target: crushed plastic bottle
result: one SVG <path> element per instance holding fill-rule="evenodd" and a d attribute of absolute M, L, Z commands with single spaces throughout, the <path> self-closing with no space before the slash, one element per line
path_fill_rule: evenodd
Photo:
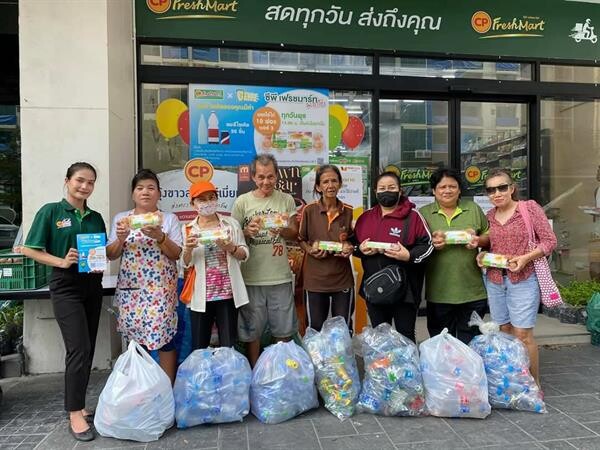
<path fill-rule="evenodd" d="M 259 358 L 253 371 L 250 393 L 251 405 L 251 411 L 261 422 L 273 424 L 288 420 L 308 410 L 318 407 L 318 399 L 315 384 L 315 374 L 314 367 L 309 357 L 302 347 L 290 341 L 291 342 L 279 342 L 266 348 Z"/>
<path fill-rule="evenodd" d="M 498 325 L 491 322 L 485 323 L 474 311 L 468 326 L 479 326 L 482 334 L 473 338 L 468 346 L 480 355 L 484 362 L 488 384 L 490 405 L 494 408 L 510 409 L 542 413 L 547 412 L 540 390 L 529 370 L 529 359 L 527 350 L 523 343 L 516 337 L 500 331 Z"/>
<path fill-rule="evenodd" d="M 423 383 L 419 365 L 418 351 L 415 344 L 392 328 L 390 324 L 382 323 L 374 329 L 367 326 L 361 334 L 355 337 L 360 347 L 365 362 L 365 376 L 357 407 L 359 411 L 388 416 L 418 416 L 425 413 L 425 397 Z"/>
<path fill-rule="evenodd" d="M 249 393 L 251 378 L 251 370 L 247 359 L 232 348 L 221 347 L 196 350 L 179 366 L 174 387 L 175 407 L 175 417 L 178 428 L 185 428 L 204 423 L 222 423 L 240 421 L 249 413 Z"/>
<path fill-rule="evenodd" d="M 304 346 L 310 356 L 316 371 L 317 386 L 328 410 L 342 421 L 353 415 L 360 390 L 360 380 L 352 348 L 352 341 L 345 320 L 340 316 L 325 320 L 321 333 L 311 328 L 307 328 L 303 341 Z"/>

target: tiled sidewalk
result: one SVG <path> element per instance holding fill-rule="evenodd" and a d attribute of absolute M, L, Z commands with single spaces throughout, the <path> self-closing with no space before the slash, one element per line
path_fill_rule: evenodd
<path fill-rule="evenodd" d="M 486 420 L 425 418 L 389 418 L 362 414 L 342 422 L 321 408 L 279 425 L 263 425 L 250 415 L 241 423 L 213 426 L 200 426 L 185 430 L 170 429 L 158 442 L 143 444 L 100 437 L 90 443 L 76 443 L 68 433 L 66 417 L 62 409 L 62 375 L 48 375 L 0 381 L 5 390 L 4 401 L 0 408 L 0 449 L 35 449 L 110 448 L 170 449 L 283 449 L 291 450 L 328 449 L 359 450 L 400 449 L 447 449 L 480 448 L 510 450 L 537 449 L 600 449 L 600 347 L 581 345 L 542 349 L 541 356 L 544 389 L 549 413 L 544 415 L 495 410 Z M 94 373 L 90 388 L 90 406 L 94 405 L 107 377 L 108 373 Z"/>

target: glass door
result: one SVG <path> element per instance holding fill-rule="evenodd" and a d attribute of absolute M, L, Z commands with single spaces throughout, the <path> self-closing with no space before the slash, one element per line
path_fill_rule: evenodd
<path fill-rule="evenodd" d="M 450 161 L 449 128 L 449 102 L 445 100 L 411 99 L 400 99 L 382 98 L 379 102 L 380 134 L 379 171 L 391 170 L 399 174 L 404 193 L 410 196 L 414 200 L 420 197 L 430 195 L 429 180 L 432 171 L 440 167 L 448 167 Z M 430 198 L 429 196 L 418 201 L 428 203 Z"/>
<path fill-rule="evenodd" d="M 465 185 L 464 196 L 482 196 L 481 201 L 485 201 L 485 194 L 483 184 L 489 172 L 499 167 L 510 171 L 518 187 L 520 198 L 528 198 L 528 158 L 529 136 L 528 103 L 511 103 L 484 101 L 460 101 L 460 135 L 459 139 L 460 153 L 460 169 L 464 175 Z"/>

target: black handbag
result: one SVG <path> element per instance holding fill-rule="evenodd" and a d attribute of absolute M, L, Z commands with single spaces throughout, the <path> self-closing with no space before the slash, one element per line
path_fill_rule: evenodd
<path fill-rule="evenodd" d="M 378 305 L 389 305 L 397 302 L 403 297 L 407 287 L 406 278 L 406 273 L 402 267 L 395 265 L 389 265 L 373 274 L 364 281 L 363 290 L 367 302 Z"/>
<path fill-rule="evenodd" d="M 396 264 L 392 264 L 382 268 L 363 281 L 363 291 L 366 301 L 372 304 L 379 305 L 390 305 L 398 302 L 402 300 L 405 294 L 407 287 L 406 272 L 404 268 Z M 402 239 L 408 234 L 410 212 L 403 224 Z"/>

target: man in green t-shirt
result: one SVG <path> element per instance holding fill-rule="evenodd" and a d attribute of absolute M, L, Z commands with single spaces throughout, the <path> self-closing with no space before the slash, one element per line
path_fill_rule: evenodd
<path fill-rule="evenodd" d="M 238 330 L 240 340 L 247 343 L 249 361 L 253 367 L 259 355 L 261 335 L 268 323 L 273 337 L 278 340 L 289 340 L 297 330 L 292 281 L 292 275 L 289 265 L 285 239 L 296 240 L 298 230 L 295 205 L 293 197 L 276 189 L 278 168 L 276 159 L 271 154 L 259 154 L 253 161 L 250 167 L 252 178 L 256 185 L 256 189 L 238 197 L 233 205 L 232 216 L 240 222 L 250 251 L 250 257 L 242 266 L 242 273 L 249 297 L 250 303 L 240 308 Z"/>

